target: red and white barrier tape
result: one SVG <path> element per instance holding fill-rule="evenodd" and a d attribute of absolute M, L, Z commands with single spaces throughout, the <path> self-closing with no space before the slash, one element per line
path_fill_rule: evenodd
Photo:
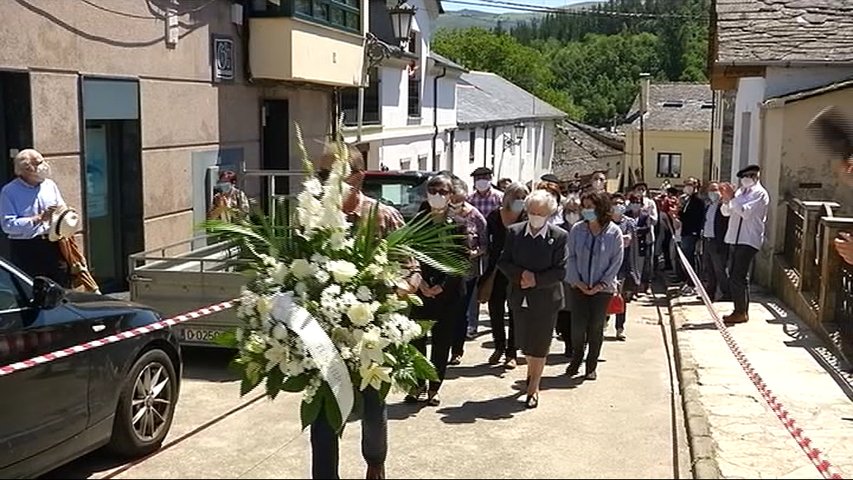
<path fill-rule="evenodd" d="M 47 363 L 85 351 L 97 348 L 158 330 L 232 308 L 235 304 L 235 300 L 229 300 L 150 324 L 63 349 L 4 366 L 0 366 L 0 377 Z"/>
<path fill-rule="evenodd" d="M 760 375 L 755 370 L 728 330 L 721 318 L 714 308 L 706 290 L 684 254 L 680 247 L 676 246 L 681 263 L 693 282 L 717 327 L 726 343 L 745 372 L 774 413 L 824 478 L 829 479 L 842 479 L 841 473 L 832 473 L 835 468 L 829 461 L 822 458 L 822 451 L 812 446 L 812 441 L 797 424 L 788 411 L 768 387 Z"/>

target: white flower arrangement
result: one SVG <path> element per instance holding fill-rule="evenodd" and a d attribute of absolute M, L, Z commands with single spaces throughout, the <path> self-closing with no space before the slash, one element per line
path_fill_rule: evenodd
<path fill-rule="evenodd" d="M 421 303 L 417 295 L 401 293 L 397 286 L 404 285 L 410 272 L 406 268 L 413 258 L 455 274 L 463 274 L 467 266 L 463 252 L 455 250 L 454 238 L 450 231 L 426 221 L 409 224 L 381 239 L 375 232 L 375 212 L 358 225 L 350 225 L 340 206 L 350 191 L 344 180 L 349 174 L 345 147 L 339 143 L 338 156 L 324 185 L 312 176 L 303 183 L 303 190 L 297 197 L 295 215 L 284 220 L 261 217 L 258 223 L 208 222 L 207 227 L 240 244 L 249 264 L 249 280 L 241 295 L 236 312 L 242 326 L 232 335 L 221 336 L 220 343 L 237 348 L 234 364 L 242 374 L 241 392 L 245 394 L 264 381 L 268 395 L 274 399 L 280 391 L 303 392 L 302 421 L 305 427 L 322 414 L 331 425 L 341 428 L 345 421 L 338 408 L 333 392 L 302 338 L 274 313 L 273 297 L 284 292 L 292 293 L 295 304 L 305 309 L 328 336 L 346 366 L 356 395 L 368 387 L 377 389 L 383 398 L 393 386 L 402 391 L 409 391 L 423 381 L 437 378 L 434 367 L 410 342 L 425 333 L 430 323 L 412 320 L 408 314 L 410 307 Z"/>

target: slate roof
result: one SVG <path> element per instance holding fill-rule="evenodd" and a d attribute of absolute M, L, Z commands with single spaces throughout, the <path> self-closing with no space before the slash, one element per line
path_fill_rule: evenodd
<path fill-rule="evenodd" d="M 507 80 L 495 74 L 488 72 L 472 71 L 462 74 L 457 85 L 457 122 L 460 126 L 480 124 L 510 123 L 518 121 L 537 119 L 562 119 L 568 115 Z"/>
<path fill-rule="evenodd" d="M 453 69 L 463 72 L 469 71 L 463 66 L 457 63 L 450 60 L 445 57 L 434 52 L 430 52 L 429 56 L 436 64 L 436 65 Z"/>
<path fill-rule="evenodd" d="M 777 62 L 828 62 L 853 63 L 853 0 L 716 0 L 717 62 L 725 64 L 764 65 Z"/>
<path fill-rule="evenodd" d="M 709 84 L 683 83 L 661 83 L 650 85 L 649 98 L 649 110 L 645 118 L 645 130 L 694 131 L 710 131 L 710 125 L 713 109 L 708 107 L 712 106 L 713 98 Z M 639 95 L 637 95 L 629 117 L 633 126 L 639 127 Z"/>
<path fill-rule="evenodd" d="M 842 81 L 830 83 L 819 87 L 802 90 L 767 99 L 764 103 L 766 104 L 775 100 L 780 100 L 787 104 L 830 93 L 851 88 L 853 88 L 853 78 Z"/>
<path fill-rule="evenodd" d="M 597 171 L 608 170 L 612 174 L 624 151 L 624 141 L 619 135 L 604 131 L 591 126 L 572 121 L 558 123 L 555 141 L 555 151 L 552 163 L 552 172 L 563 181 L 582 179 Z M 611 145 L 617 139 L 622 139 L 622 149 L 615 148 Z"/>

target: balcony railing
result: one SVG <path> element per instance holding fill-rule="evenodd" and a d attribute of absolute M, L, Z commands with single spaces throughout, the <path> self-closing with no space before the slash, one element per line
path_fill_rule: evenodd
<path fill-rule="evenodd" d="M 847 345 L 853 345 L 853 267 L 842 260 L 835 249 L 834 242 L 841 232 L 853 232 L 853 218 L 836 217 L 835 212 L 841 207 L 837 202 L 802 201 L 795 199 L 788 203 L 786 217 L 784 250 L 781 256 L 794 290 L 810 311 L 810 316 L 818 324 L 836 324 Z"/>

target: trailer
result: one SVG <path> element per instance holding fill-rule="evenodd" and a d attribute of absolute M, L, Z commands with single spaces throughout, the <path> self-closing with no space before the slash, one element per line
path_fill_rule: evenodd
<path fill-rule="evenodd" d="M 241 262 L 238 258 L 239 248 L 233 242 L 219 241 L 210 236 L 201 236 L 159 248 L 135 254 L 129 257 L 130 300 L 155 308 L 168 318 L 200 308 L 239 297 L 241 290 L 247 279 L 241 272 Z M 214 340 L 219 333 L 236 329 L 239 325 L 235 309 L 230 309 L 174 326 L 181 344 L 197 346 L 218 346 Z"/>

